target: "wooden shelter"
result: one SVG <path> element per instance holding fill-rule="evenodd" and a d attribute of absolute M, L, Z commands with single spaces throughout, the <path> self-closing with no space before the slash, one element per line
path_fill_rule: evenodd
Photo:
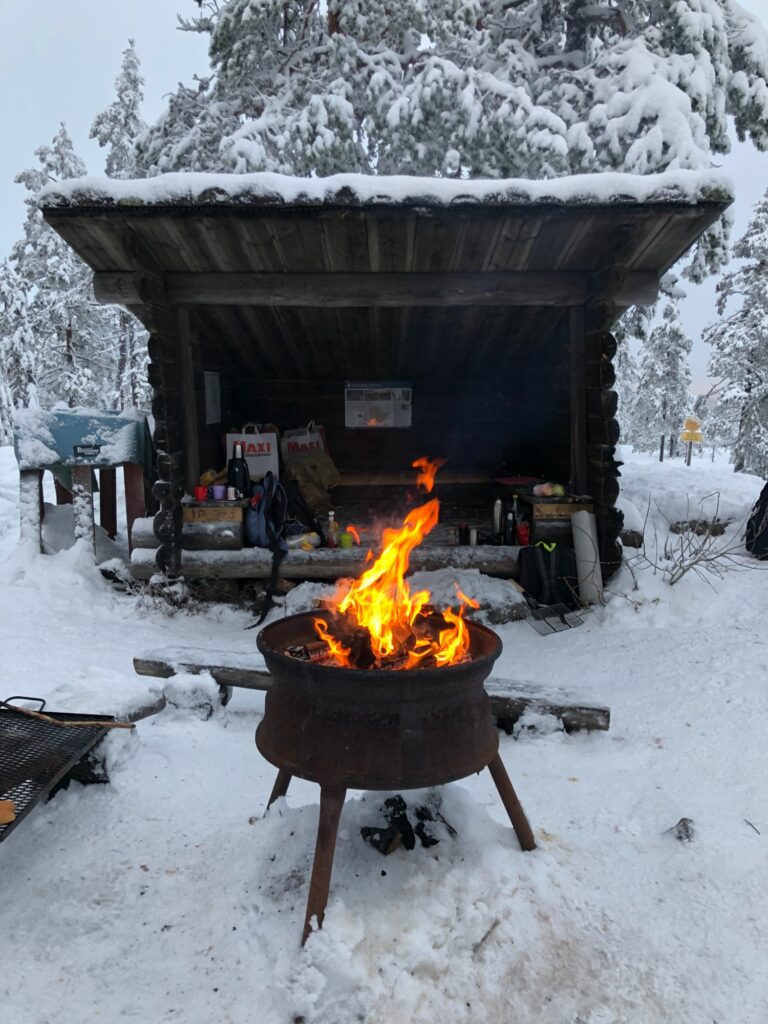
<path fill-rule="evenodd" d="M 454 484 L 472 486 L 516 471 L 568 482 L 571 493 L 593 497 L 605 574 L 616 568 L 621 515 L 613 508 L 619 492 L 612 324 L 627 307 L 656 301 L 660 278 L 723 212 L 731 199 L 722 181 L 690 171 L 658 176 L 591 175 L 551 182 L 477 182 L 350 176 L 304 181 L 272 175 L 169 175 L 132 183 L 93 179 L 51 186 L 40 199 L 45 219 L 94 270 L 94 292 L 101 302 L 122 304 L 148 328 L 157 464 L 156 567 L 172 576 L 183 570 L 180 499 L 207 466 L 222 465 L 221 435 L 227 424 L 254 419 L 292 428 L 311 419 L 324 423 L 329 447 L 346 483 L 392 484 L 420 454 L 444 456 Z M 406 381 L 414 394 L 410 429 L 352 430 L 344 426 L 344 389 L 346 381 Z M 222 423 L 205 422 L 204 371 L 222 375 Z"/>

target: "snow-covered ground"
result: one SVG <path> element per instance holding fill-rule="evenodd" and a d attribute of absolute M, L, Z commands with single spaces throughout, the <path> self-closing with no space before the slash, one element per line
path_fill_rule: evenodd
<path fill-rule="evenodd" d="M 11 1024 L 80 1024 L 84 1021 L 204 1024 L 331 1024 L 419 1022 L 526 1024 L 764 1024 L 768 1017 L 768 980 L 764 968 L 768 926 L 768 756 L 764 734 L 768 711 L 768 567 L 754 566 L 710 583 L 691 573 L 674 586 L 639 564 L 612 581 L 609 602 L 576 630 L 543 639 L 521 621 L 498 628 L 506 647 L 497 674 L 570 688 L 613 709 L 609 733 L 566 735 L 558 730 L 502 739 L 501 753 L 535 829 L 539 849 L 521 854 L 486 774 L 443 789 L 443 813 L 459 835 L 441 834 L 438 846 L 383 857 L 360 840 L 359 826 L 379 823 L 380 794 L 351 793 L 344 810 L 325 927 L 298 949 L 317 814 L 317 788 L 297 781 L 268 817 L 260 818 L 275 773 L 252 744 L 264 698 L 242 690 L 208 721 L 180 706 L 140 723 L 134 735 L 110 736 L 111 785 L 71 788 L 38 808 L 0 848 L 0 1019 Z M 0 448 L 0 623 L 6 695 L 20 692 L 45 696 L 51 709 L 108 712 L 133 705 L 162 683 L 133 673 L 132 655 L 165 645 L 256 651 L 247 613 L 223 606 L 171 615 L 150 602 L 114 592 L 78 547 L 39 557 L 17 548 L 16 466 L 10 449 Z M 705 460 L 659 464 L 651 457 L 627 455 L 622 494 L 644 514 L 652 491 L 651 515 L 663 540 L 666 519 L 694 518 L 697 500 L 719 491 L 721 519 L 732 518 L 725 540 L 734 540 L 762 482 Z M 695 839 L 682 844 L 665 832 L 682 817 L 694 819 Z M 170 694 L 183 706 L 186 691 L 206 680 L 176 677 Z M 317 588 L 300 588 L 291 595 L 294 610 Z"/>

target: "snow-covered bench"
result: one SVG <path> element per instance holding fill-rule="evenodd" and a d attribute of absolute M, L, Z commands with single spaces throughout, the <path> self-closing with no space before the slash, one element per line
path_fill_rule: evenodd
<path fill-rule="evenodd" d="M 566 731 L 585 730 L 608 730 L 610 725 L 610 708 L 589 702 L 572 693 L 555 686 L 509 680 L 492 676 L 485 683 L 490 698 L 492 713 L 503 728 L 510 729 L 526 711 L 553 716 L 561 720 Z M 182 647 L 172 651 L 148 652 L 133 659 L 135 671 L 141 675 L 167 679 L 178 673 L 200 674 L 207 672 L 220 687 L 222 703 L 226 704 L 231 697 L 233 687 L 267 691 L 272 683 L 271 676 L 261 656 L 256 652 L 239 654 L 212 651 L 208 648 Z"/>

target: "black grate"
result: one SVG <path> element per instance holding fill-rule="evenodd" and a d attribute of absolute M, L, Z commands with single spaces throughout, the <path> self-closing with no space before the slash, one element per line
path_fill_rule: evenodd
<path fill-rule="evenodd" d="M 64 728 L 0 707 L 0 799 L 14 801 L 17 819 L 6 825 L 0 825 L 0 843 L 15 828 L 26 815 L 107 732 L 106 728 L 95 726 Z M 111 721 L 112 717 L 45 712 L 56 720 Z"/>

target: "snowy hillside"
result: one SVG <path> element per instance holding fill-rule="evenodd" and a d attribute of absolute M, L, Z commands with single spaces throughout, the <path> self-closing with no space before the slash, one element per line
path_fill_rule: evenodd
<path fill-rule="evenodd" d="M 154 687 L 164 687 L 177 706 L 139 724 L 135 736 L 111 736 L 111 785 L 72 788 L 36 810 L 0 848 L 2 899 L 0 1017 L 16 1024 L 136 1021 L 249 1024 L 376 1024 L 393 1021 L 519 1024 L 763 1024 L 768 1018 L 768 984 L 763 967 L 768 928 L 763 910 L 768 883 L 768 761 L 763 726 L 768 710 L 768 567 L 756 562 L 719 580 L 688 574 L 674 587 L 640 564 L 614 578 L 607 606 L 590 613 L 583 628 L 543 639 L 522 621 L 498 627 L 506 646 L 496 674 L 563 687 L 613 709 L 609 733 L 566 735 L 553 726 L 501 740 L 501 754 L 535 830 L 539 850 L 521 854 L 486 773 L 443 789 L 443 813 L 458 835 L 439 834 L 439 845 L 383 857 L 360 840 L 360 825 L 379 823 L 379 794 L 351 793 L 344 809 L 325 928 L 298 949 L 317 814 L 317 788 L 299 781 L 265 819 L 260 818 L 275 774 L 252 744 L 264 697 L 241 690 L 208 721 L 186 706 L 195 687 L 216 695 L 210 680 L 180 676 L 167 683 L 134 675 L 131 658 L 156 646 L 206 645 L 256 656 L 250 615 L 221 605 L 172 615 L 142 598 L 115 593 L 78 546 L 37 558 L 17 548 L 17 472 L 11 448 L 0 448 L 0 595 L 6 695 L 19 692 L 46 697 L 52 710 L 109 713 L 140 703 Z M 711 515 L 717 491 L 726 543 L 735 543 L 762 481 L 701 459 L 691 467 L 625 454 L 622 498 L 633 505 L 663 546 L 668 521 L 696 517 L 701 498 Z M 685 816 L 694 822 L 694 841 L 682 844 L 666 832 Z M 289 610 L 298 610 L 317 586 L 292 591 Z"/>

